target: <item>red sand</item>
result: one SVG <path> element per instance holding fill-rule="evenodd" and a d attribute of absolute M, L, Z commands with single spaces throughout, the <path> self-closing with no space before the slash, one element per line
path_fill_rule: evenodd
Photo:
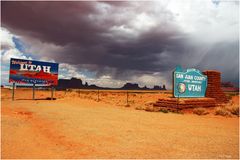
<path fill-rule="evenodd" d="M 80 98 L 74 93 L 68 93 L 64 98 L 60 98 L 54 101 L 42 100 L 26 100 L 31 99 L 31 90 L 17 90 L 16 94 L 16 98 L 24 100 L 11 101 L 11 94 L 10 90 L 2 89 L 2 113 L 2 158 L 106 158 L 232 158 L 239 158 L 239 119 L 236 117 L 228 118 L 214 115 L 200 116 L 189 114 L 182 114 L 151 112 L 141 111 L 133 109 L 135 107 L 123 107 L 126 102 L 125 94 L 121 95 L 111 92 L 105 93 L 101 95 L 101 102 L 96 102 L 96 93 L 87 94 L 81 93 Z M 168 97 L 168 94 L 157 93 L 137 94 L 132 93 L 129 98 L 131 106 L 140 106 L 148 102 L 155 101 L 160 97 Z M 36 91 L 37 98 L 41 98 L 50 96 L 50 91 Z M 64 97 L 65 92 L 56 92 L 57 97 Z"/>

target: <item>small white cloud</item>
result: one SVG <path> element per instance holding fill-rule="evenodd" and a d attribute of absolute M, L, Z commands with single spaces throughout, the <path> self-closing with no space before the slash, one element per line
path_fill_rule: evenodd
<path fill-rule="evenodd" d="M 26 57 L 25 55 L 15 48 L 11 49 L 9 49 L 4 51 L 2 54 L 2 63 L 9 63 L 11 58 L 23 59 L 27 59 L 31 60 L 33 58 L 29 57 Z"/>
<path fill-rule="evenodd" d="M 145 85 L 150 88 L 152 88 L 156 85 L 159 85 L 157 86 L 162 85 L 160 86 L 164 85 L 168 85 L 168 84 L 164 77 L 159 73 L 155 73 L 153 74 L 143 74 L 139 76 L 134 76 L 131 78 L 131 82 L 134 83 L 138 83 L 140 87 L 144 87 Z"/>
<path fill-rule="evenodd" d="M 1 43 L 1 50 L 5 50 L 15 48 L 15 45 L 13 41 L 13 34 L 12 34 L 6 29 L 2 27 L 1 27 L 0 31 Z"/>
<path fill-rule="evenodd" d="M 123 85 L 127 82 L 122 80 L 118 80 L 108 77 L 110 76 L 102 76 L 98 78 L 87 78 L 87 76 L 84 80 L 87 82 L 89 83 L 87 84 L 94 84 L 98 86 L 104 87 L 108 87 L 119 88 L 123 86 Z"/>
<path fill-rule="evenodd" d="M 23 59 L 33 60 L 31 59 L 33 58 L 25 56 L 24 53 L 23 53 L 17 49 L 15 44 L 13 40 L 13 37 L 19 37 L 11 33 L 6 29 L 1 27 L 1 82 L 2 84 L 6 84 L 8 83 L 9 71 L 9 67 L 2 67 L 5 66 L 9 66 L 11 57 L 12 58 Z"/>
<path fill-rule="evenodd" d="M 59 78 L 69 79 L 73 77 L 82 79 L 83 80 L 86 76 L 80 72 L 78 71 L 77 67 L 76 67 L 73 65 L 72 65 L 65 63 L 60 63 L 59 66 Z"/>

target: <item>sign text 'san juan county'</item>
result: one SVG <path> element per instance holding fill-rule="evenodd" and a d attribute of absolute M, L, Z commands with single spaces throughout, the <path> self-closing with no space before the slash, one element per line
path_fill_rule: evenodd
<path fill-rule="evenodd" d="M 173 83 L 174 97 L 205 97 L 205 94 L 207 86 L 207 76 L 203 75 L 199 70 L 195 69 L 192 68 L 192 69 L 183 70 L 181 67 L 177 67 L 174 72 L 173 75 Z"/>
<path fill-rule="evenodd" d="M 52 85 L 57 85 L 58 83 L 58 63 L 43 62 L 39 61 L 27 60 L 11 58 L 10 62 L 10 66 L 9 83 L 14 83 L 29 84 L 33 84 Z"/>

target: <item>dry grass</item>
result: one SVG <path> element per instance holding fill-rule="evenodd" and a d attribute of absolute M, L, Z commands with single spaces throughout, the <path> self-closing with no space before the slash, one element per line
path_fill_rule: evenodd
<path fill-rule="evenodd" d="M 215 113 L 215 115 L 219 115 L 229 117 L 231 117 L 231 113 L 224 107 L 217 107 Z"/>
<path fill-rule="evenodd" d="M 157 107 L 150 106 L 146 106 L 145 111 L 152 112 L 162 112 L 162 109 L 157 108 Z"/>
<path fill-rule="evenodd" d="M 229 103 L 229 104 L 217 107 L 215 111 L 215 115 L 219 115 L 229 117 L 235 116 L 239 116 L 239 107 L 238 105 Z"/>
<path fill-rule="evenodd" d="M 145 109 L 145 111 L 152 112 L 157 112 L 168 113 L 171 112 L 167 110 L 167 109 L 150 106 L 147 106 Z"/>
<path fill-rule="evenodd" d="M 139 106 L 138 106 L 134 109 L 139 110 L 145 110 L 145 107 Z"/>
<path fill-rule="evenodd" d="M 227 108 L 230 113 L 234 115 L 239 116 L 239 106 L 234 105 L 232 106 L 231 106 Z"/>
<path fill-rule="evenodd" d="M 195 108 L 194 110 L 193 108 L 193 113 L 199 115 L 206 115 L 210 113 L 205 109 L 203 108 Z"/>
<path fill-rule="evenodd" d="M 130 107 L 130 105 L 128 104 L 126 104 L 125 107 Z"/>
<path fill-rule="evenodd" d="M 166 109 L 160 109 L 159 112 L 166 113 L 170 112 Z"/>
<path fill-rule="evenodd" d="M 145 111 L 152 112 L 156 111 L 155 110 L 153 106 L 147 106 L 145 109 Z"/>

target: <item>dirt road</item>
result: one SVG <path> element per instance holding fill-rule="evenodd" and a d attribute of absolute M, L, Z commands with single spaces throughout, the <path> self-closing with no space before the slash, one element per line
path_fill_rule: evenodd
<path fill-rule="evenodd" d="M 2 121 L 2 158 L 239 158 L 239 137 L 238 118 L 234 117 L 230 118 L 210 115 L 204 116 L 200 116 L 188 114 L 160 113 L 149 112 L 108 104 L 101 101 L 99 102 L 89 99 L 67 97 L 53 101 L 43 100 L 20 100 L 12 101 L 9 97 L 9 91 L 2 90 L 2 105 L 1 109 Z M 22 94 L 26 93 L 23 90 Z"/>

